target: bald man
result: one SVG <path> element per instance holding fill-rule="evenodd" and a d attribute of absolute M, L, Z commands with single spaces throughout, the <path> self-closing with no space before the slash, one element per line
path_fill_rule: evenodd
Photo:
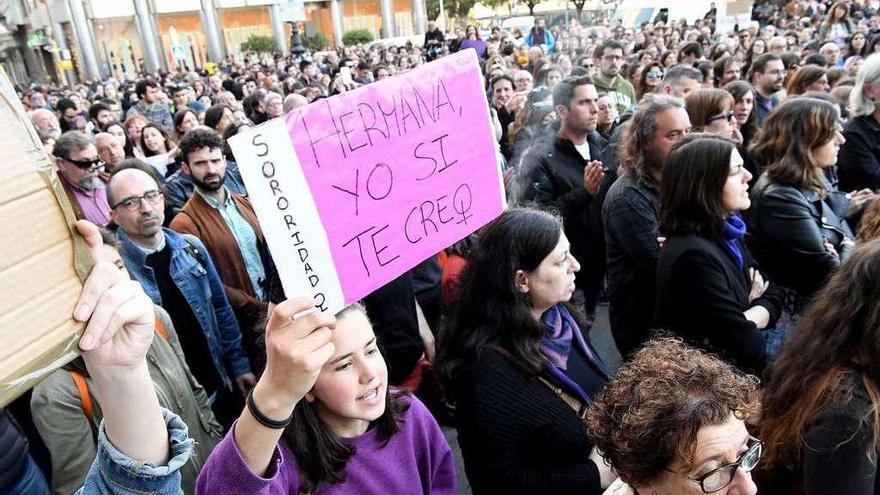
<path fill-rule="evenodd" d="M 51 111 L 47 109 L 38 109 L 30 112 L 30 118 L 40 137 L 43 143 L 46 144 L 48 140 L 57 140 L 61 134 L 60 123 L 56 115 Z"/>
<path fill-rule="evenodd" d="M 283 105 L 283 110 L 284 114 L 285 114 L 294 109 L 307 105 L 308 101 L 306 97 L 297 93 L 291 93 L 284 98 Z"/>
<path fill-rule="evenodd" d="M 109 181 L 110 176 L 117 166 L 125 157 L 124 149 L 118 138 L 111 133 L 101 132 L 96 135 L 93 141 L 99 156 L 105 165 L 103 170 L 99 172 L 99 178 L 106 183 Z"/>

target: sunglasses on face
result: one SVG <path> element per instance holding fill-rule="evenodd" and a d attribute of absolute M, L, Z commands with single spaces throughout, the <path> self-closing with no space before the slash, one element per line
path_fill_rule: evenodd
<path fill-rule="evenodd" d="M 663 72 L 661 71 L 650 71 L 646 73 L 646 77 L 649 78 L 656 78 L 658 79 L 663 77 Z"/>
<path fill-rule="evenodd" d="M 74 160 L 70 158 L 60 157 L 64 160 L 74 165 L 79 168 L 86 170 L 92 170 L 100 168 L 104 166 L 104 162 L 99 158 L 96 158 L 92 160 Z"/>

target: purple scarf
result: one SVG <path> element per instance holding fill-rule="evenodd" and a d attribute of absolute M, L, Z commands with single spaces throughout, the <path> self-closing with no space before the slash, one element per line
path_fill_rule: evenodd
<path fill-rule="evenodd" d="M 579 331 L 576 323 L 566 307 L 562 304 L 557 304 L 543 313 L 541 319 L 547 331 L 540 341 L 541 351 L 552 364 L 563 370 L 567 368 L 567 363 L 575 331 Z"/>

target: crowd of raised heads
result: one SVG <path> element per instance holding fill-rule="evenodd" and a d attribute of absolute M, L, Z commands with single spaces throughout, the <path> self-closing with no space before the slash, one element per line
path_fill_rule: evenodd
<path fill-rule="evenodd" d="M 423 43 L 373 43 L 311 53 L 253 54 L 208 65 L 63 87 L 38 82 L 17 89 L 77 217 L 76 229 L 95 261 L 72 316 L 87 324 L 79 344 L 83 355 L 55 371 L 0 413 L 0 494 L 138 493 L 259 494 L 608 494 L 877 494 L 880 436 L 880 120 L 880 1 L 754 1 L 752 20 L 728 29 L 714 8 L 692 19 L 656 19 L 632 27 L 584 17 L 538 16 L 527 30 L 461 22 L 444 31 L 429 21 Z M 485 98 L 509 205 L 498 218 L 333 316 L 316 310 L 311 299 L 286 297 L 271 253 L 227 139 L 304 105 L 380 81 L 462 50 L 475 50 L 485 82 Z"/>

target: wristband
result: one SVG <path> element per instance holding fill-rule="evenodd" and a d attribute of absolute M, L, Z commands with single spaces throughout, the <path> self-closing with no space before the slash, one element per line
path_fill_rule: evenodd
<path fill-rule="evenodd" d="M 293 417 L 293 413 L 285 420 L 279 421 L 273 420 L 264 415 L 257 407 L 253 398 L 253 388 L 249 393 L 246 400 L 247 407 L 251 415 L 262 425 L 271 429 L 285 429 L 292 421 Z"/>

